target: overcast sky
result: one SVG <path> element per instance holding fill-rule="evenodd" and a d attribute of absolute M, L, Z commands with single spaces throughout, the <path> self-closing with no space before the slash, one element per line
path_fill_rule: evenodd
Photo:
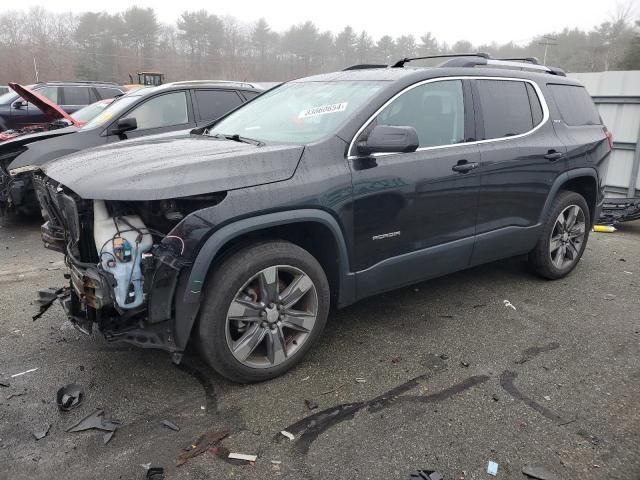
<path fill-rule="evenodd" d="M 628 3 L 615 0 L 536 0 L 527 2 L 515 0 L 420 0 L 407 1 L 357 0 L 244 0 L 240 1 L 218 0 L 190 0 L 186 2 L 171 0 L 146 1 L 110 0 L 106 3 L 77 0 L 58 0 L 52 1 L 22 0 L 13 4 L 22 8 L 38 5 L 57 12 L 98 10 L 97 5 L 109 5 L 109 12 L 123 10 L 134 4 L 140 7 L 153 7 L 162 22 L 173 24 L 182 11 L 203 9 L 220 16 L 231 15 L 246 23 L 251 23 L 263 16 L 275 31 L 282 31 L 294 24 L 311 19 L 322 30 L 340 31 L 346 25 L 350 25 L 357 31 L 364 29 L 376 39 L 385 34 L 395 36 L 412 33 L 417 37 L 431 30 L 439 41 L 453 42 L 464 38 L 475 44 L 514 41 L 522 44 L 538 34 L 576 27 L 588 30 L 606 20 L 615 13 L 617 4 Z M 635 12 L 640 0 L 636 0 Z"/>

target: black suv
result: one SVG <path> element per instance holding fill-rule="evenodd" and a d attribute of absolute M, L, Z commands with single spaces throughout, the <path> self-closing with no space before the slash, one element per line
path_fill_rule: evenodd
<path fill-rule="evenodd" d="M 118 98 L 103 111 L 81 127 L 74 126 L 22 136 L 0 143 L 0 211 L 12 210 L 26 214 L 39 212 L 38 202 L 32 188 L 31 172 L 51 160 L 92 147 L 160 133 L 188 130 L 209 123 L 263 92 L 262 88 L 243 82 L 221 81 L 186 81 L 170 83 L 155 87 L 138 89 Z"/>
<path fill-rule="evenodd" d="M 320 337 L 331 305 L 343 307 L 368 296 L 505 257 L 526 254 L 533 269 L 548 280 L 564 277 L 577 265 L 604 197 L 599 169 L 611 149 L 611 139 L 584 87 L 558 70 L 530 62 L 493 60 L 483 53 L 451 58 L 435 68 L 407 68 L 407 58 L 388 68 L 354 69 L 295 80 L 273 89 L 208 126 L 179 137 L 156 136 L 83 152 L 46 165 L 38 179 L 38 195 L 48 219 L 42 228 L 45 246 L 64 252 L 71 284 L 57 293 L 71 320 L 86 332 L 96 323 L 107 338 L 168 350 L 177 363 L 192 337 L 210 365 L 223 375 L 239 382 L 260 381 L 280 374 L 295 365 Z"/>
<path fill-rule="evenodd" d="M 113 98 L 126 93 L 126 89 L 114 83 L 104 82 L 41 82 L 27 87 L 62 107 L 66 113 L 72 113 L 87 105 L 103 99 Z M 47 116 L 38 108 L 21 98 L 17 93 L 10 91 L 0 96 L 0 131 L 23 128 L 28 125 L 47 122 Z"/>

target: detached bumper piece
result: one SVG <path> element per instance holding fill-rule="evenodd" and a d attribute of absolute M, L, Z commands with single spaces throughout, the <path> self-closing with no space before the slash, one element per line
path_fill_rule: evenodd
<path fill-rule="evenodd" d="M 640 197 L 633 198 L 609 198 L 605 199 L 600 216 L 597 222 L 598 224 L 609 225 L 614 225 L 619 223 L 631 221 L 640 219 Z"/>

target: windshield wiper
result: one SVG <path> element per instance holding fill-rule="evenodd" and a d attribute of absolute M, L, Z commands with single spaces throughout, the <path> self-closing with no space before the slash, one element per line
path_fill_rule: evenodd
<path fill-rule="evenodd" d="M 225 134 L 214 134 L 213 137 L 216 138 L 222 138 L 238 142 L 250 144 L 258 146 L 264 146 L 265 144 L 264 142 L 254 139 L 246 137 L 241 136 L 238 134 L 231 134 L 233 135 Z"/>

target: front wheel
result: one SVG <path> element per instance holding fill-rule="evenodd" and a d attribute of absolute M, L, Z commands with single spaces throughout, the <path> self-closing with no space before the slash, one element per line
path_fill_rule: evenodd
<path fill-rule="evenodd" d="M 241 382 L 257 382 L 278 376 L 293 367 L 317 341 L 326 323 L 330 300 L 329 288 L 325 273 L 319 263 L 310 253 L 294 244 L 282 241 L 270 241 L 249 246 L 229 256 L 215 267 L 215 271 L 207 283 L 205 299 L 199 320 L 199 340 L 201 352 L 210 365 L 221 374 L 231 380 Z"/>
<path fill-rule="evenodd" d="M 533 270 L 540 276 L 550 279 L 558 279 L 564 277 L 574 269 L 584 252 L 589 234 L 590 218 L 589 208 L 584 198 L 579 193 L 568 191 L 561 191 L 554 200 L 545 223 L 541 236 L 535 248 L 529 255 L 528 261 Z"/>

